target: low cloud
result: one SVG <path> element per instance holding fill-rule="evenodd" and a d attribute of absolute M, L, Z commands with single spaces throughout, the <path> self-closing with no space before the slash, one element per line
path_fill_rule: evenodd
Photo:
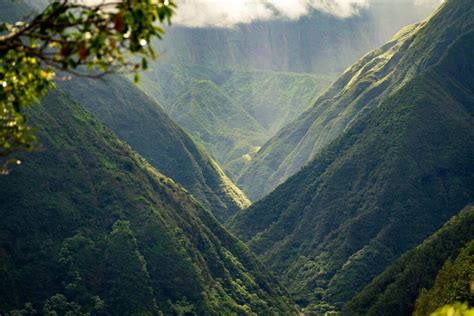
<path fill-rule="evenodd" d="M 415 0 L 414 4 L 415 3 L 417 5 L 434 4 L 440 4 L 444 2 L 446 0 Z"/>
<path fill-rule="evenodd" d="M 265 21 L 279 19 L 286 19 L 295 20 L 310 13 L 315 10 L 329 14 L 339 18 L 347 18 L 358 14 L 361 10 L 369 7 L 371 3 L 378 2 L 402 1 L 406 4 L 424 5 L 427 4 L 440 4 L 446 0 L 175 0 L 178 6 L 176 13 L 172 20 L 173 24 L 190 27 L 232 27 L 239 24 L 246 24 L 258 21 Z M 109 2 L 114 0 L 74 0 L 91 5 Z"/>
<path fill-rule="evenodd" d="M 177 0 L 178 7 L 177 12 L 173 20 L 174 24 L 192 27 L 232 27 L 238 24 L 244 24 L 256 21 L 265 21 L 273 19 L 297 19 L 308 14 L 313 10 L 318 10 L 335 16 L 341 18 L 346 18 L 358 13 L 362 9 L 368 7 L 370 0 Z"/>

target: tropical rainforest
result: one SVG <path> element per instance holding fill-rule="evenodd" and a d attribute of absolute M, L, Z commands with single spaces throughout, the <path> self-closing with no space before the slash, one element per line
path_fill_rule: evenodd
<path fill-rule="evenodd" d="M 383 1 L 362 0 L 306 1 L 271 0 L 259 2 L 236 0 L 207 2 L 179 1 L 20 1 L 0 0 L 0 157 L 0 315 L 18 316 L 141 315 L 220 315 L 461 316 L 474 314 L 474 3 L 470 0 L 421 1 L 409 0 Z"/>

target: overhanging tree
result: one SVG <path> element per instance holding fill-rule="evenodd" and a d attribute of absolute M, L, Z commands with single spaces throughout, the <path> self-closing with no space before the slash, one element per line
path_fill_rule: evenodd
<path fill-rule="evenodd" d="M 37 102 L 52 88 L 59 72 L 71 73 L 79 76 L 98 77 L 108 73 L 126 70 L 135 72 L 135 80 L 138 80 L 138 71 L 147 68 L 147 60 L 156 58 L 156 54 L 149 42 L 162 38 L 164 31 L 161 25 L 170 22 L 175 6 L 172 0 L 62 0 L 50 3 L 41 13 L 26 21 L 11 23 L 0 22 L 0 163 L 0 172 L 5 172 L 7 163 L 21 163 L 17 160 L 12 158 L 11 154 L 18 151 L 32 150 L 36 145 L 36 137 L 34 129 L 28 125 L 25 110 L 31 105 Z"/>

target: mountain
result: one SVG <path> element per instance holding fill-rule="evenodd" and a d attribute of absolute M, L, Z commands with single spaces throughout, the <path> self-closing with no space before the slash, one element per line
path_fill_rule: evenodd
<path fill-rule="evenodd" d="M 168 112 L 176 121 L 179 124 L 185 128 L 200 141 L 219 162 L 224 166 L 229 162 L 242 156 L 265 141 L 265 132 L 262 126 L 248 113 L 243 109 L 235 104 L 232 99 L 223 93 L 212 81 L 205 80 L 191 82 L 188 87 L 169 108 Z"/>
<path fill-rule="evenodd" d="M 174 25 L 168 28 L 164 41 L 157 44 L 158 50 L 167 63 L 204 66 L 213 69 L 252 70 L 264 70 L 313 73 L 320 75 L 332 73 L 339 73 L 356 61 L 368 51 L 383 43 L 402 27 L 419 21 L 427 16 L 437 5 L 436 1 L 425 1 L 424 5 L 411 0 L 384 1 L 372 1 L 370 6 L 359 13 L 347 18 L 341 18 L 315 10 L 309 15 L 294 20 L 281 18 L 271 21 L 262 21 L 237 25 L 231 28 L 221 28 L 213 27 L 193 28 Z"/>
<path fill-rule="evenodd" d="M 416 247 L 399 258 L 369 284 L 344 307 L 342 315 L 409 315 L 413 314 L 416 300 L 423 288 L 431 288 L 437 283 L 436 288 L 440 285 L 440 281 L 435 281 L 440 272 L 447 261 L 450 262 L 464 252 L 463 248 L 474 239 L 472 228 L 474 224 L 474 207 L 470 205 L 449 221 L 439 230 Z M 440 305 L 432 310 L 451 302 L 437 303 L 432 294 L 432 305 Z M 469 277 L 464 280 L 469 285 Z"/>
<path fill-rule="evenodd" d="M 359 97 L 374 100 L 366 110 L 354 117 L 344 133 L 319 152 L 311 162 L 266 197 L 249 208 L 240 212 L 230 221 L 229 226 L 237 235 L 248 242 L 251 247 L 281 279 L 301 305 L 323 301 L 339 308 L 403 253 L 421 242 L 463 207 L 474 200 L 474 63 L 472 52 L 474 41 L 474 8 L 469 0 L 452 0 L 446 2 L 430 20 L 401 33 L 405 44 L 397 40 L 386 45 L 400 48 L 391 53 L 376 57 L 381 51 L 372 52 L 352 69 L 361 68 L 350 81 L 344 74 L 331 89 L 348 79 L 346 90 L 359 90 Z M 354 110 L 352 106 L 345 108 L 341 110 L 337 120 L 350 120 L 343 113 L 350 113 Z M 388 57 L 388 65 L 399 64 L 393 69 L 389 67 L 382 71 L 380 63 Z M 371 81 L 362 80 L 370 72 Z M 366 60 L 378 61 L 360 66 Z M 386 83 L 386 74 L 393 78 Z"/>
<path fill-rule="evenodd" d="M 164 112 L 158 101 L 152 99 L 127 80 L 118 76 L 110 75 L 100 80 L 94 80 L 82 78 L 74 78 L 69 81 L 62 81 L 58 83 L 73 99 L 80 103 L 105 125 L 113 130 L 123 140 L 155 167 L 161 173 L 171 178 L 189 191 L 223 223 L 238 210 L 248 206 L 250 202 L 243 192 L 230 180 L 219 165 L 207 152 L 201 145 L 196 142 Z M 18 3 L 13 4 L 7 0 L 0 0 L 0 19 L 7 20 L 18 20 L 30 15 L 34 8 L 42 7 L 46 4 L 40 1 L 36 2 Z"/>
<path fill-rule="evenodd" d="M 237 314 L 244 315 L 268 313 L 297 314 L 284 291 L 265 270 L 244 244 L 230 234 L 186 191 L 169 178 L 163 176 L 62 91 L 58 90 L 50 94 L 29 116 L 37 128 L 45 150 L 22 156 L 23 165 L 12 170 L 11 175 L 0 178 L 0 307 L 1 313 L 24 308 L 23 313 L 34 310 L 47 314 L 74 315 L 89 313 L 103 315 L 130 315 Z"/>
<path fill-rule="evenodd" d="M 241 175 L 236 181 L 252 200 L 258 200 L 270 192 L 287 179 L 298 171 L 326 146 L 339 136 L 361 115 L 375 107 L 412 77 L 413 73 L 434 64 L 440 56 L 433 55 L 431 59 L 426 59 L 426 53 L 441 48 L 448 39 L 442 39 L 443 34 L 446 38 L 451 35 L 441 31 L 437 35 L 433 29 L 429 38 L 434 42 L 417 42 L 426 27 L 427 22 L 407 27 L 401 31 L 389 42 L 378 49 L 369 53 L 351 67 L 323 94 L 318 98 L 314 105 L 295 120 L 280 130 L 278 134 L 265 143 L 249 165 L 243 170 Z"/>
<path fill-rule="evenodd" d="M 354 65 L 346 70 L 327 91 L 318 98 L 314 105 L 295 120 L 280 130 L 278 134 L 265 143 L 261 149 L 236 182 L 248 195 L 253 200 L 258 200 L 270 192 L 299 170 L 324 148 L 347 130 L 358 117 L 376 107 L 385 99 L 398 90 L 417 73 L 435 64 L 440 59 L 440 55 L 453 38 L 452 30 L 460 26 L 451 26 L 449 21 L 438 21 L 429 24 L 425 22 L 404 28 L 389 42 L 366 55 Z"/>
<path fill-rule="evenodd" d="M 180 127 L 168 117 L 158 104 L 127 80 L 117 76 L 109 76 L 101 80 L 90 80 L 77 78 L 61 83 L 65 91 L 75 100 L 79 102 L 105 125 L 115 131 L 120 138 L 125 141 L 136 151 L 145 158 L 160 172 L 171 178 L 188 190 L 206 207 L 213 212 L 220 221 L 224 222 L 238 210 L 249 205 L 249 201 L 240 189 L 235 186 L 222 170 L 220 166 L 210 157 L 202 146 L 198 144 Z"/>
<path fill-rule="evenodd" d="M 179 124 L 195 137 L 222 166 L 231 178 L 236 178 L 242 169 L 249 161 L 254 152 L 283 125 L 289 122 L 309 106 L 314 98 L 331 83 L 332 75 L 318 76 L 314 75 L 265 71 L 241 71 L 213 69 L 205 67 L 180 64 L 168 64 L 164 58 L 143 75 L 140 87 L 155 100 L 160 102 L 167 113 Z"/>
<path fill-rule="evenodd" d="M 434 8 L 433 3 L 415 5 L 412 0 L 376 2 L 353 17 L 342 19 L 315 10 L 311 15 L 295 20 L 280 19 L 239 25 L 232 28 L 192 28 L 174 25 L 167 28 L 167 36 L 155 45 L 160 54 L 158 59 L 143 76 L 141 84 L 144 91 L 162 105 L 168 114 L 182 126 L 213 155 L 233 181 L 237 180 L 263 144 L 281 128 L 299 115 L 311 105 L 316 97 L 329 86 L 335 76 L 369 50 L 383 42 L 402 26 L 422 19 Z M 246 191 L 254 193 L 247 180 L 243 181 Z"/>
<path fill-rule="evenodd" d="M 267 132 L 266 136 L 269 137 L 275 135 L 277 131 L 285 125 L 293 120 L 311 105 L 313 100 L 331 84 L 335 76 L 330 74 L 320 75 L 315 75 L 299 73 L 281 72 L 254 70 L 252 71 L 224 71 L 225 76 L 222 80 L 221 89 L 237 104 L 243 108 L 250 114 L 264 127 Z"/>

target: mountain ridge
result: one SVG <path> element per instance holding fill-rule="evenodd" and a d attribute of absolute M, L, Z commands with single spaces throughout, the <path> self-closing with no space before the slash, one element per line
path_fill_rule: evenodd
<path fill-rule="evenodd" d="M 0 212 L 2 216 L 0 239 L 0 294 L 0 307 L 2 313 L 23 308 L 60 313 L 127 314 L 149 315 L 191 313 L 204 314 L 248 314 L 273 311 L 287 314 L 297 314 L 295 309 L 283 290 L 265 270 L 248 248 L 219 224 L 212 214 L 200 205 L 195 198 L 169 178 L 157 172 L 153 167 L 61 90 L 56 90 L 45 98 L 42 106 L 33 108 L 30 116 L 40 135 L 46 150 L 21 157 L 24 165 L 13 170 L 8 177 L 1 177 Z"/>
<path fill-rule="evenodd" d="M 161 52 L 167 62 L 188 64 L 211 67 L 217 69 L 247 70 L 252 69 L 327 74 L 340 72 L 363 56 L 366 52 L 383 43 L 402 27 L 416 22 L 427 16 L 437 4 L 430 2 L 416 4 L 411 0 L 400 0 L 396 2 L 386 1 L 374 2 L 367 8 L 362 9 L 359 13 L 343 19 L 315 10 L 308 15 L 295 20 L 278 19 L 273 21 L 259 21 L 248 24 L 237 25 L 232 28 L 190 28 L 177 25 L 167 29 L 168 35 L 161 44 Z"/>
<path fill-rule="evenodd" d="M 293 118 L 310 105 L 315 96 L 329 84 L 332 75 L 319 76 L 307 74 L 274 72 L 257 70 L 253 71 L 212 69 L 202 66 L 194 66 L 178 64 L 167 64 L 166 58 L 156 63 L 155 67 L 144 74 L 140 86 L 143 91 L 161 104 L 167 113 L 197 140 L 204 145 L 210 154 L 214 157 L 233 180 L 237 178 L 244 166 L 248 164 L 259 147 L 281 126 Z"/>
<path fill-rule="evenodd" d="M 386 315 L 406 315 L 414 313 L 415 301 L 423 288 L 429 288 L 433 286 L 437 274 L 446 260 L 455 258 L 464 246 L 474 238 L 471 228 L 474 223 L 474 208 L 471 204 L 450 220 L 434 234 L 398 259 L 378 276 L 349 302 L 344 306 L 343 315 L 378 315 L 382 312 Z M 414 278 L 418 282 L 413 282 Z"/>
<path fill-rule="evenodd" d="M 441 20 L 436 12 L 424 22 L 403 28 L 391 41 L 366 55 L 343 73 L 316 101 L 314 105 L 295 120 L 281 129 L 278 134 L 265 144 L 236 182 L 248 195 L 253 200 L 257 200 L 270 192 L 290 176 L 298 171 L 318 153 L 350 127 L 353 122 L 373 109 L 383 99 L 394 93 L 412 78 L 413 74 L 434 65 L 442 57 L 432 52 L 444 50 L 446 44 L 451 42 L 459 34 L 450 33 L 462 25 L 449 25 L 449 22 Z M 460 17 L 457 21 L 463 21 L 470 12 L 469 8 L 462 12 L 452 12 Z M 253 191 L 250 187 L 255 180 L 258 184 Z"/>
<path fill-rule="evenodd" d="M 303 306 L 319 302 L 328 303 L 335 308 L 341 307 L 396 258 L 434 232 L 457 211 L 473 200 L 474 115 L 473 62 L 470 58 L 474 41 L 473 20 L 474 9 L 469 1 L 455 0 L 447 2 L 419 32 L 423 37 L 418 38 L 405 55 L 419 51 L 422 47 L 440 44 L 427 38 L 431 34 L 439 38 L 456 33 L 456 38 L 449 47 L 420 57 L 425 64 L 408 63 L 406 67 L 419 69 L 402 87 L 387 92 L 376 107 L 360 117 L 343 133 L 318 154 L 310 163 L 267 196 L 247 209 L 238 213 L 229 223 L 231 230 L 248 242 L 251 247 L 280 277 L 298 302 Z M 433 32 L 443 28 L 447 24 L 452 26 L 444 33 Z"/>
<path fill-rule="evenodd" d="M 110 76 L 99 81 L 76 78 L 60 84 L 73 99 L 86 105 L 83 105 L 106 125 L 116 132 L 119 137 L 125 141 L 162 173 L 172 178 L 193 194 L 203 205 L 211 210 L 220 221 L 225 222 L 236 210 L 249 206 L 250 202 L 242 191 L 235 186 L 216 162 L 207 153 L 201 145 L 197 143 L 161 109 L 160 105 L 141 91 L 126 79 L 116 76 Z"/>

